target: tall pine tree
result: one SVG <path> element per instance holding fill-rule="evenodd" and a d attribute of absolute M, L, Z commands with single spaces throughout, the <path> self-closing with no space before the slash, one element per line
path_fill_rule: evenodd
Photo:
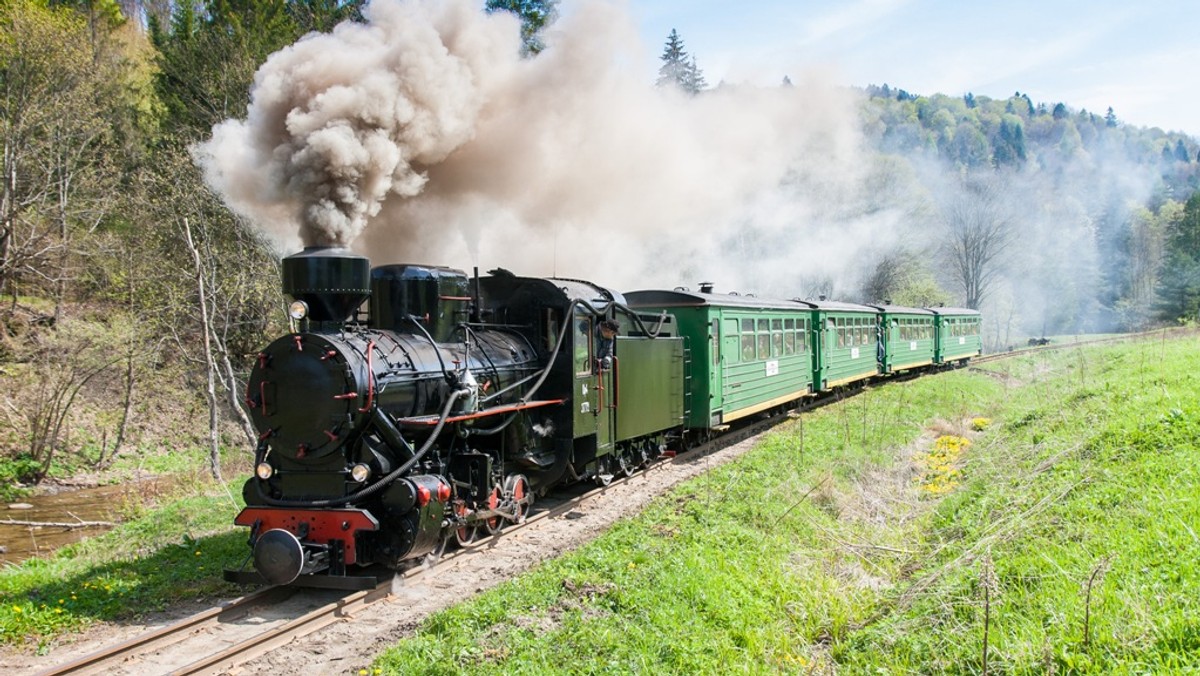
<path fill-rule="evenodd" d="M 683 41 L 676 30 L 672 29 L 667 39 L 663 53 L 659 58 L 662 62 L 656 82 L 656 87 L 673 86 L 694 95 L 708 86 L 702 72 L 698 67 L 695 57 L 688 54 L 684 47 Z"/>

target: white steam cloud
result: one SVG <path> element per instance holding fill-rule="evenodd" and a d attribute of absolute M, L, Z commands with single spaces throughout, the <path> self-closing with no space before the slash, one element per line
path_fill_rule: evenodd
<path fill-rule="evenodd" d="M 248 119 L 224 121 L 196 151 L 208 181 L 233 209 L 268 231 L 283 249 L 315 245 L 350 246 L 379 264 L 399 261 L 507 267 L 520 274 L 583 277 L 620 288 L 693 283 L 709 277 L 719 287 L 798 296 L 803 279 L 839 276 L 847 267 L 845 258 L 868 246 L 888 246 L 903 211 L 880 202 L 890 189 L 869 160 L 859 129 L 855 93 L 793 72 L 796 87 L 722 86 L 696 97 L 652 88 L 634 28 L 622 5 L 597 0 L 581 3 L 554 25 L 539 56 L 523 60 L 517 21 L 507 14 L 486 15 L 468 0 L 376 0 L 365 9 L 366 24 L 341 24 L 331 34 L 313 34 L 271 56 L 256 75 Z"/>

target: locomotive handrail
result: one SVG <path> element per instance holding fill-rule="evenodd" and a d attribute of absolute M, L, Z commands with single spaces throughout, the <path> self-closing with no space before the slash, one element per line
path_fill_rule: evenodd
<path fill-rule="evenodd" d="M 611 408 L 616 409 L 619 407 L 619 361 L 615 353 L 612 358 L 612 383 L 613 394 Z"/>
<path fill-rule="evenodd" d="M 365 405 L 359 409 L 359 413 L 365 413 L 371 411 L 373 405 L 376 392 L 375 376 L 373 365 L 373 355 L 376 342 L 372 339 L 368 341 L 366 348 L 366 357 L 367 355 L 366 367 L 368 379 L 368 385 L 367 400 Z"/>
<path fill-rule="evenodd" d="M 419 317 L 409 314 L 405 317 L 415 325 L 420 332 L 429 342 L 435 348 L 433 353 L 437 356 L 442 374 L 445 379 L 450 382 L 451 378 L 447 370 L 446 365 L 436 342 L 428 332 L 422 325 Z"/>

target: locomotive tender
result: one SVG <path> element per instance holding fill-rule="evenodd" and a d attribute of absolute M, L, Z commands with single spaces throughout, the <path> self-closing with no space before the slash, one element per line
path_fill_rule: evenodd
<path fill-rule="evenodd" d="M 632 473 L 664 453 L 727 429 L 732 421 L 794 404 L 808 396 L 896 371 L 960 362 L 980 353 L 979 314 L 972 310 L 869 306 L 825 301 L 777 300 L 685 290 L 618 292 L 578 280 L 519 277 L 501 269 L 482 277 L 443 267 L 404 265 L 371 266 L 367 259 L 344 250 L 314 247 L 283 259 L 283 284 L 296 330 L 260 351 L 248 382 L 246 402 L 259 435 L 254 474 L 243 487 L 246 506 L 235 522 L 249 527 L 254 571 L 225 571 L 231 581 L 356 589 L 374 586 L 379 578 L 364 572 L 374 563 L 393 569 L 522 520 L 536 496 L 554 486 L 584 480 L 606 484 L 616 475 Z M 611 361 L 598 326 L 606 319 L 620 325 Z"/>

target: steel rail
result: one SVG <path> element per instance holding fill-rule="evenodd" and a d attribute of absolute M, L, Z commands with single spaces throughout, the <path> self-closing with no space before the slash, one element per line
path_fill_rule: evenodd
<path fill-rule="evenodd" d="M 189 634 L 220 622 L 235 619 L 248 613 L 256 606 L 279 602 L 295 594 L 297 590 L 293 588 L 271 587 L 247 595 L 121 642 L 60 665 L 38 672 L 36 676 L 57 676 L 69 674 L 103 673 L 106 667 L 130 655 L 160 648 L 182 640 Z"/>

